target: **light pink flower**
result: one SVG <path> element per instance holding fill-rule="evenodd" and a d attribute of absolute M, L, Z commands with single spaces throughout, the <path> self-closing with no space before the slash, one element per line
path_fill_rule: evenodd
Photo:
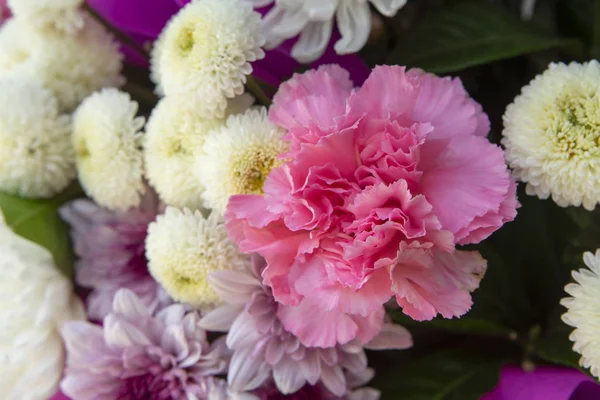
<path fill-rule="evenodd" d="M 212 346 L 207 342 L 206 333 L 199 325 L 199 315 L 195 312 L 187 312 L 185 306 L 178 304 L 169 306 L 156 313 L 142 303 L 134 293 L 122 288 L 115 296 L 112 310 L 103 321 L 103 327 L 86 322 L 70 322 L 64 325 L 62 331 L 67 351 L 65 376 L 61 384 L 61 390 L 74 400 L 113 400 L 118 399 L 131 400 L 151 398 L 156 400 L 187 399 L 226 399 L 226 383 L 215 376 L 226 372 L 228 354 L 223 340 L 217 340 Z"/>
<path fill-rule="evenodd" d="M 296 312 L 304 320 L 308 319 L 323 324 L 331 324 L 330 317 L 335 320 L 335 315 L 304 314 L 305 309 L 277 303 L 268 287 L 263 284 L 260 276 L 265 264 L 262 258 L 256 256 L 251 271 L 219 271 L 211 274 L 208 279 L 225 304 L 204 316 L 199 324 L 204 328 L 213 331 L 228 331 L 226 343 L 233 353 L 227 379 L 232 392 L 250 392 L 269 384 L 271 380 L 282 394 L 296 393 L 306 385 L 319 385 L 337 397 L 348 395 L 350 390 L 371 380 L 373 372 L 368 366 L 364 348 L 379 349 L 403 349 L 412 346 L 411 336 L 404 327 L 383 322 L 384 312 L 383 307 L 358 323 L 359 329 L 367 330 L 369 324 L 376 324 L 381 334 L 366 343 L 357 337 L 341 345 L 334 341 L 332 346 L 312 347 L 303 345 L 299 339 L 284 327 L 280 318 L 281 314 L 292 315 L 288 310 L 296 308 Z"/>
<path fill-rule="evenodd" d="M 164 305 L 170 303 L 169 297 L 148 272 L 145 254 L 145 242 L 148 224 L 155 219 L 159 207 L 157 198 L 153 195 L 147 194 L 139 208 L 123 212 L 105 210 L 89 200 L 75 200 L 60 208 L 61 217 L 71 226 L 75 252 L 79 259 L 76 264 L 76 281 L 80 286 L 93 289 L 87 300 L 87 313 L 92 320 L 101 320 L 111 310 L 113 297 L 120 288 L 130 289 L 148 306 L 153 308 L 159 304 Z"/>
<path fill-rule="evenodd" d="M 271 171 L 264 185 L 265 196 L 232 196 L 226 215 L 228 232 L 244 252 L 264 255 L 268 264 L 262 276 L 278 301 L 307 310 L 345 317 L 329 324 L 315 324 L 315 319 L 280 313 L 284 326 L 309 346 L 331 345 L 333 340 L 344 344 L 364 333 L 356 317 L 367 318 L 394 295 L 405 313 L 418 320 L 430 319 L 440 314 L 448 318 L 463 315 L 471 306 L 470 292 L 476 289 L 487 265 L 478 253 L 455 250 L 455 245 L 479 242 L 516 216 L 516 187 L 505 164 L 502 150 L 485 139 L 490 124 L 480 105 L 468 97 L 460 82 L 398 67 L 377 67 L 361 89 L 353 89 L 346 71 L 336 66 L 329 66 L 294 77 L 280 88 L 270 111 L 270 120 L 288 130 L 289 152 L 282 156 L 290 161 Z"/>

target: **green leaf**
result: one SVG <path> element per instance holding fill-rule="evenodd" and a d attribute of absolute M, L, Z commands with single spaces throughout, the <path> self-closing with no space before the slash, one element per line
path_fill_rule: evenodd
<path fill-rule="evenodd" d="M 467 314 L 466 316 L 456 319 L 446 319 L 438 317 L 430 321 L 420 322 L 416 321 L 405 315 L 400 311 L 393 311 L 388 313 L 396 323 L 405 326 L 409 329 L 414 326 L 419 326 L 423 328 L 431 328 L 446 332 L 457 334 L 463 334 L 483 336 L 488 336 L 502 338 L 510 340 L 516 334 L 513 330 L 498 323 L 483 318 L 471 317 Z"/>
<path fill-rule="evenodd" d="M 76 186 L 72 186 L 54 199 L 44 200 L 23 199 L 18 197 L 0 193 L 0 207 L 7 223 L 15 233 L 44 247 L 50 251 L 59 269 L 66 275 L 70 277 L 72 275 L 73 259 L 68 228 L 58 215 L 58 208 L 67 201 L 76 197 L 80 194 L 80 189 Z"/>
<path fill-rule="evenodd" d="M 475 1 L 471 0 L 444 7 L 436 12 L 429 14 L 411 31 L 403 39 L 388 58 L 387 63 L 418 67 L 433 73 L 444 73 L 530 53 L 577 44 L 577 41 L 560 38 L 537 31 L 532 25 L 521 21 L 519 17 L 498 6 L 486 1 Z"/>
<path fill-rule="evenodd" d="M 427 356 L 418 358 L 413 362 L 403 364 L 401 368 L 392 370 L 377 379 L 374 386 L 382 391 L 383 399 L 422 400 L 478 400 L 484 394 L 491 390 L 497 382 L 503 359 L 465 349 L 456 349 L 454 350 L 446 350 Z"/>

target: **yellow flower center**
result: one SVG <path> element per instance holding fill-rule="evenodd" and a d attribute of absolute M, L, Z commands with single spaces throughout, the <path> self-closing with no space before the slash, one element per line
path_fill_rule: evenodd
<path fill-rule="evenodd" d="M 573 159 L 588 159 L 600 156 L 600 98 L 594 94 L 571 92 L 559 98 L 550 109 L 551 123 L 547 130 L 548 134 L 557 146 L 564 158 Z"/>
<path fill-rule="evenodd" d="M 260 149 L 256 151 L 248 151 L 245 156 L 234 161 L 233 166 L 233 174 L 235 178 L 235 184 L 236 188 L 235 193 L 242 194 L 264 194 L 263 187 L 265 180 L 272 169 L 282 165 L 282 160 L 277 159 L 278 151 L 267 151 L 270 149 Z"/>

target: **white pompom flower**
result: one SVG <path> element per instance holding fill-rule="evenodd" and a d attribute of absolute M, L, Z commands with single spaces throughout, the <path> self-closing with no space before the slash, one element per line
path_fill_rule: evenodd
<path fill-rule="evenodd" d="M 0 76 L 23 80 L 37 80 L 53 92 L 58 99 L 63 111 L 72 112 L 81 101 L 95 91 L 105 87 L 118 87 L 125 81 L 121 75 L 123 57 L 114 39 L 96 20 L 86 17 L 84 27 L 76 34 L 70 35 L 54 30 L 38 30 L 18 18 L 12 18 L 5 23 L 0 31 Z"/>
<path fill-rule="evenodd" d="M 192 172 L 197 158 L 201 156 L 205 139 L 210 131 L 220 126 L 225 122 L 221 119 L 206 119 L 199 116 L 185 104 L 175 97 L 168 96 L 162 99 L 154 109 L 147 123 L 144 138 L 144 157 L 146 178 L 159 195 L 164 203 L 180 208 L 201 209 L 203 205 L 201 195 L 204 190 L 197 177 Z M 227 114 L 236 114 L 244 111 L 251 106 L 254 100 L 250 95 L 244 94 L 229 101 Z"/>
<path fill-rule="evenodd" d="M 146 178 L 159 195 L 162 201 L 169 205 L 196 210 L 202 208 L 202 200 L 201 196 L 203 189 L 197 178 L 192 172 L 195 160 L 199 156 L 205 139 L 209 131 L 219 126 L 223 122 L 215 119 L 204 119 L 197 116 L 173 97 L 164 97 L 154 109 L 148 121 L 144 137 L 144 157 Z"/>
<path fill-rule="evenodd" d="M 502 144 L 506 147 L 505 156 L 516 178 L 527 183 L 526 190 L 529 195 L 535 195 L 543 199 L 550 197 L 561 207 L 582 206 L 591 211 L 600 200 L 600 118 L 600 63 L 594 60 L 587 63 L 551 64 L 548 69 L 523 88 L 521 93 L 508 107 L 504 116 L 504 127 Z"/>
<path fill-rule="evenodd" d="M 113 88 L 109 88 L 93 94 L 85 100 L 75 112 L 73 122 L 73 142 L 79 179 L 86 193 L 100 205 L 109 209 L 123 211 L 139 205 L 146 188 L 143 177 L 142 129 L 145 121 L 143 117 L 137 117 L 138 103 L 130 99 L 130 95 Z"/>
<path fill-rule="evenodd" d="M 342 38 L 336 42 L 334 49 L 339 54 L 355 53 L 362 49 L 367 42 L 371 29 L 372 20 L 369 2 L 373 4 L 379 12 L 388 17 L 392 17 L 406 4 L 406 0 L 296 0 L 292 1 L 270 0 L 249 0 L 256 7 L 261 7 L 275 2 L 274 6 L 266 15 L 263 22 L 263 30 L 267 38 L 266 49 L 272 49 L 277 47 L 284 41 L 300 34 L 299 39 L 293 47 L 291 56 L 300 62 L 307 63 L 314 61 L 323 55 L 331 38 L 334 17 Z"/>
<path fill-rule="evenodd" d="M 205 118 L 223 118 L 227 105 L 227 99 L 243 94 L 247 74 L 251 74 L 252 70 L 250 63 L 264 57 L 264 52 L 261 48 L 265 41 L 260 31 L 260 15 L 252 10 L 252 6 L 241 0 L 193 0 L 172 18 L 156 42 L 152 58 L 152 75 L 156 81 L 159 91 L 169 96 L 177 96 L 193 104 L 198 113 Z"/>
<path fill-rule="evenodd" d="M 8 5 L 15 17 L 25 20 L 38 28 L 42 28 L 53 27 L 69 33 L 74 33 L 84 25 L 84 19 L 80 8 L 85 0 L 8 0 Z"/>
<path fill-rule="evenodd" d="M 173 299 L 192 305 L 203 310 L 209 310 L 222 303 L 207 279 L 211 272 L 223 270 L 240 270 L 248 267 L 250 262 L 249 256 L 241 253 L 235 243 L 228 238 L 222 218 L 213 213 L 206 220 L 199 211 L 182 210 L 172 207 L 167 207 L 165 213 L 157 217 L 156 221 L 150 224 L 146 241 L 146 253 L 150 273 Z"/>
<path fill-rule="evenodd" d="M 85 318 L 83 307 L 78 297 L 74 294 L 72 283 L 58 271 L 50 253 L 45 249 L 13 233 L 1 219 L 0 226 L 0 358 L 0 386 L 3 400 L 46 400 L 56 392 L 63 373 L 64 363 L 64 348 L 60 333 L 60 329 L 63 323 L 70 320 L 81 320 Z"/>
<path fill-rule="evenodd" d="M 26 82 L 19 82 L 7 79 L 0 79 L 0 191 L 23 197 L 36 198 L 48 198 L 60 193 L 75 177 L 74 151 L 71 142 L 71 121 L 69 116 L 59 114 L 57 101 L 51 92 L 34 81 Z"/>
<path fill-rule="evenodd" d="M 194 171 L 204 187 L 203 198 L 205 206 L 212 209 L 216 213 L 223 215 L 227 206 L 230 196 L 238 194 L 262 194 L 264 181 L 271 170 L 284 162 L 278 156 L 288 149 L 287 143 L 281 140 L 285 132 L 270 122 L 265 108 L 248 110 L 243 114 L 230 116 L 227 120 L 225 125 L 212 131 L 205 140 L 202 157 L 198 157 Z"/>
<path fill-rule="evenodd" d="M 589 369 L 595 377 L 600 378 L 600 316 L 598 312 L 600 308 L 600 248 L 595 253 L 587 252 L 583 255 L 584 262 L 589 269 L 582 269 L 578 271 L 573 271 L 572 275 L 576 282 L 566 285 L 565 290 L 571 297 L 562 299 L 561 304 L 567 308 L 567 312 L 561 317 L 565 323 L 575 328 L 569 338 L 574 342 L 573 350 L 581 354 L 580 365 Z"/>

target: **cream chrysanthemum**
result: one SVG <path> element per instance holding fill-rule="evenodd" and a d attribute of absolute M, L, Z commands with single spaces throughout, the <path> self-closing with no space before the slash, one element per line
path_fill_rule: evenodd
<path fill-rule="evenodd" d="M 0 374 L 0 384 L 3 400 L 45 400 L 51 397 L 57 390 L 64 369 L 64 349 L 59 330 L 63 322 L 70 320 L 78 320 L 86 318 L 82 304 L 74 293 L 71 282 L 58 271 L 50 253 L 45 249 L 13 233 L 6 225 L 0 215 L 0 297 Z"/>
<path fill-rule="evenodd" d="M 196 176 L 192 172 L 195 162 L 202 152 L 205 139 L 210 131 L 220 126 L 225 122 L 221 119 L 205 119 L 197 115 L 177 98 L 168 96 L 162 99 L 153 111 L 148 121 L 144 138 L 144 151 L 145 171 L 147 179 L 166 204 L 181 208 L 188 208 L 194 210 L 202 208 L 203 202 L 201 196 L 203 188 Z M 254 100 L 251 96 L 245 94 L 230 100 L 227 113 L 234 114 L 244 111 L 251 106 Z"/>
<path fill-rule="evenodd" d="M 600 116 L 600 65 L 596 60 L 583 64 L 551 64 L 548 70 L 536 77 L 508 107 L 504 116 L 503 144 L 506 148 L 505 156 L 517 179 L 527 183 L 527 193 L 544 199 L 550 196 L 560 206 L 565 207 L 570 205 L 581 206 L 591 211 L 600 200 Z"/>
<path fill-rule="evenodd" d="M 234 243 L 228 238 L 224 224 L 218 215 L 212 213 L 206 220 L 199 211 L 181 210 L 168 206 L 164 215 L 158 216 L 156 221 L 150 224 L 146 241 L 146 253 L 150 272 L 172 298 L 178 301 L 190 304 L 201 309 L 210 309 L 220 304 L 220 300 L 206 277 L 213 271 L 247 268 L 250 261 L 249 256 L 242 254 Z"/>
<path fill-rule="evenodd" d="M 258 110 L 250 109 L 243 114 L 230 116 L 225 125 L 212 131 L 205 140 L 202 156 L 198 159 L 194 170 L 204 188 L 203 198 L 205 206 L 222 215 L 225 211 L 230 196 L 237 194 L 263 194 L 263 184 L 270 171 L 283 162 L 277 157 L 287 149 L 287 144 L 282 139 L 284 131 L 277 127 L 268 120 L 266 108 Z"/>
<path fill-rule="evenodd" d="M 168 95 L 174 95 L 193 103 L 196 110 L 205 118 L 220 118 L 224 116 L 227 105 L 227 98 L 232 98 L 243 93 L 247 75 L 252 72 L 251 62 L 264 57 L 264 52 L 261 48 L 265 41 L 260 32 L 260 15 L 252 10 L 251 5 L 239 0 L 193 0 L 172 18 L 156 43 L 152 59 L 152 75 L 157 80 L 158 90 Z"/>
<path fill-rule="evenodd" d="M 50 197 L 62 191 L 75 177 L 74 151 L 71 142 L 71 118 L 59 114 L 57 101 L 51 92 L 34 82 L 18 82 L 6 79 L 0 79 L 0 191 L 6 192 L 24 197 Z"/>
<path fill-rule="evenodd" d="M 144 156 L 146 177 L 163 201 L 167 204 L 181 208 L 200 209 L 202 205 L 201 195 L 203 190 L 197 178 L 192 172 L 195 159 L 199 155 L 206 137 L 209 131 L 219 126 L 223 122 L 213 119 L 207 120 L 198 117 L 186 108 L 175 98 L 165 97 L 159 103 L 153 111 L 147 125 L 144 140 Z"/>
<path fill-rule="evenodd" d="M 575 328 L 569 338 L 574 342 L 573 350 L 581 354 L 580 365 L 586 368 L 590 368 L 592 374 L 598 378 L 600 374 L 600 315 L 598 311 L 600 307 L 600 248 L 594 253 L 586 252 L 583 258 L 586 265 L 589 269 L 582 269 L 571 273 L 577 283 L 569 283 L 564 290 L 573 297 L 565 298 L 560 303 L 569 310 L 561 317 L 565 323 Z"/>
<path fill-rule="evenodd" d="M 74 114 L 73 127 L 73 142 L 79 179 L 86 193 L 100 205 L 109 209 L 124 210 L 140 205 L 145 188 L 143 176 L 142 129 L 144 125 L 144 117 L 136 117 L 138 104 L 130 98 L 129 94 L 110 88 L 93 94 L 84 101 Z"/>
<path fill-rule="evenodd" d="M 64 111 L 73 111 L 82 100 L 95 91 L 105 87 L 118 86 L 124 82 L 120 73 L 122 66 L 122 55 L 112 37 L 100 24 L 90 18 L 85 18 L 85 25 L 76 35 L 70 35 L 54 30 L 38 30 L 18 18 L 12 18 L 4 24 L 0 32 L 0 77 L 7 77 L 22 80 L 39 80 L 47 88 L 53 91 Z"/>
<path fill-rule="evenodd" d="M 66 32 L 72 33 L 82 27 L 84 23 L 83 13 L 80 9 L 85 0 L 8 0 L 8 4 L 14 16 L 20 19 L 26 20 L 33 25 L 40 28 L 53 27 L 57 28 Z"/>

